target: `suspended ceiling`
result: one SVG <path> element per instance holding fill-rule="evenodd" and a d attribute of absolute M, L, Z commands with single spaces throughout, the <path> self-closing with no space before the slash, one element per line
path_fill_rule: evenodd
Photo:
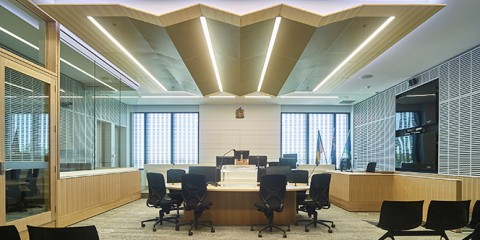
<path fill-rule="evenodd" d="M 158 15 L 119 5 L 44 4 L 39 6 L 58 21 L 140 84 L 139 95 L 157 96 L 180 92 L 203 96 L 215 95 L 219 93 L 218 87 L 199 18 L 204 15 L 207 20 L 224 92 L 239 96 L 249 95 L 256 92 L 276 16 L 282 17 L 281 23 L 261 90 L 262 94 L 277 96 L 297 92 L 322 95 L 338 94 L 334 90 L 409 33 L 442 9 L 445 5 L 431 4 L 362 5 L 332 13 L 321 15 L 283 4 L 273 6 L 243 15 L 239 15 L 205 5 L 200 4 Z M 142 71 L 88 20 L 86 16 L 92 16 L 111 34 L 167 88 L 166 92 Z M 310 92 L 390 16 L 395 16 L 394 21 L 315 92 Z"/>

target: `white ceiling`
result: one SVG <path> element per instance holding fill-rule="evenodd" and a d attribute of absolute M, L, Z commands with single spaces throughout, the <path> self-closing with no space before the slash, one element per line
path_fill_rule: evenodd
<path fill-rule="evenodd" d="M 448 0 L 426 1 L 361 1 L 357 0 L 343 1 L 326 0 L 322 1 L 192 1 L 97 1 L 83 0 L 43 1 L 34 1 L 43 4 L 60 4 L 64 3 L 71 4 L 94 3 L 121 4 L 156 14 L 163 14 L 196 4 L 201 3 L 237 14 L 244 14 L 281 3 L 289 5 L 319 14 L 327 14 L 366 3 L 383 4 L 407 3 L 446 4 L 445 7 L 382 54 L 330 92 L 329 95 L 338 95 L 340 99 L 283 99 L 279 98 L 267 99 L 246 99 L 242 97 L 233 99 L 211 99 L 207 98 L 189 99 L 125 99 L 125 102 L 132 104 L 230 104 L 260 104 L 264 103 L 281 104 L 336 105 L 342 100 L 352 100 L 356 103 L 410 78 L 463 52 L 480 44 L 480 30 L 478 26 L 480 22 L 480 0 Z M 359 77 L 367 74 L 374 75 L 368 79 L 360 79 Z"/>

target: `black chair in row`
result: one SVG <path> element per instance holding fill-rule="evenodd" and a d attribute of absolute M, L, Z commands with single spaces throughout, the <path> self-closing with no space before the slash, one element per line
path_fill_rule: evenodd
<path fill-rule="evenodd" d="M 173 206 L 178 206 L 178 201 L 170 199 L 166 197 L 166 187 L 164 177 L 162 173 L 158 173 L 149 172 L 147 175 L 148 189 L 149 187 L 148 197 L 146 203 L 148 207 L 160 208 L 159 212 L 159 216 L 152 219 L 145 220 L 141 222 L 141 226 L 145 228 L 145 222 L 155 221 L 155 223 L 153 226 L 153 231 L 156 231 L 156 225 L 158 224 L 162 225 L 164 221 L 171 222 L 177 224 L 178 222 L 177 217 L 165 217 L 166 214 L 169 214 Z"/>
<path fill-rule="evenodd" d="M 31 226 L 27 225 L 30 240 L 53 240 L 57 239 L 80 240 L 99 240 L 99 236 L 96 228 L 94 225 L 77 227 L 57 228 Z M 19 233 L 17 229 L 14 225 L 8 225 L 6 226 L 0 226 L 0 235 L 1 239 L 16 240 L 21 240 Z"/>
<path fill-rule="evenodd" d="M 305 232 L 309 232 L 309 226 L 313 224 L 315 228 L 319 224 L 324 226 L 328 228 L 328 233 L 333 233 L 331 228 L 335 228 L 335 225 L 333 221 L 326 220 L 322 220 L 318 219 L 318 214 L 317 210 L 325 209 L 329 209 L 331 205 L 329 199 L 329 189 L 330 185 L 331 175 L 327 173 L 313 175 L 311 181 L 310 185 L 309 194 L 311 200 L 305 200 L 298 203 L 301 207 L 299 207 L 300 211 L 307 212 L 309 216 L 312 216 L 312 219 L 300 220 L 296 220 L 295 225 L 301 222 L 307 222 L 307 225 L 305 227 Z M 330 226 L 326 224 L 329 222 Z"/>
<path fill-rule="evenodd" d="M 180 190 L 174 190 L 170 189 L 168 195 L 171 199 L 175 201 L 175 202 L 172 206 L 171 210 L 176 210 L 177 212 L 177 216 L 178 218 L 180 214 L 180 210 L 183 210 L 182 204 L 183 202 L 183 198 L 182 191 Z M 167 170 L 167 183 L 171 183 L 173 184 L 177 183 L 181 183 L 182 177 L 182 176 L 186 174 L 186 171 L 183 169 L 171 169 Z"/>
<path fill-rule="evenodd" d="M 204 226 L 210 228 L 211 233 L 216 232 L 214 228 L 211 221 L 198 221 L 204 210 L 208 209 L 212 206 L 212 202 L 206 202 L 207 188 L 206 176 L 199 174 L 187 174 L 182 176 L 182 191 L 184 202 L 184 210 L 187 211 L 193 210 L 194 214 L 194 218 L 193 221 L 184 223 L 177 223 L 175 229 L 177 232 L 180 226 L 185 225 L 190 225 L 188 236 L 192 236 L 193 234 L 192 230 L 197 228 L 199 226 Z"/>
<path fill-rule="evenodd" d="M 273 222 L 274 216 L 274 212 L 282 212 L 284 207 L 284 202 L 286 194 L 287 177 L 283 174 L 268 174 L 261 177 L 260 186 L 260 197 L 262 202 L 255 203 L 255 207 L 256 207 L 258 211 L 263 212 L 267 219 L 268 219 L 268 223 L 261 228 L 258 233 L 258 237 L 262 237 L 262 232 L 267 229 L 272 233 L 273 228 L 277 229 L 283 232 L 283 237 L 286 238 L 287 236 L 286 231 L 291 231 L 290 230 L 290 226 L 286 225 L 274 224 Z M 287 230 L 285 230 L 279 227 L 282 226 L 287 227 Z M 250 227 L 253 232 L 255 224 Z"/>
<path fill-rule="evenodd" d="M 382 236 L 380 240 L 388 238 L 394 239 L 394 236 L 426 236 L 437 235 L 446 240 L 449 239 L 445 232 L 447 230 L 459 229 L 468 225 L 469 215 L 469 211 L 470 199 L 463 201 L 431 201 L 428 209 L 426 222 L 423 226 L 426 230 L 417 230 L 407 231 L 418 227 L 422 224 L 423 201 L 384 201 L 381 208 L 380 216 L 380 220 L 377 226 L 382 229 L 387 230 L 387 233 Z"/>
<path fill-rule="evenodd" d="M 471 239 L 475 240 L 476 239 L 480 240 L 480 200 L 477 200 L 474 205 L 470 222 L 467 226 L 468 228 L 475 229 L 472 233 L 465 237 L 463 240 L 467 240 Z M 476 237 L 475 239 L 475 235 L 476 233 Z"/>

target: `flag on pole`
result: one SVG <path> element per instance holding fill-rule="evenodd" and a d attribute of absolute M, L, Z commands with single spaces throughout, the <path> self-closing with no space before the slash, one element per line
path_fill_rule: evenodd
<path fill-rule="evenodd" d="M 331 164 L 335 165 L 336 167 L 336 137 L 335 126 L 333 129 L 333 133 L 331 149 Z"/>
<path fill-rule="evenodd" d="M 321 138 L 320 132 L 321 131 L 317 130 L 317 136 L 316 153 L 316 165 L 318 166 L 320 163 L 321 159 L 321 155 L 324 151 L 324 150 Z"/>

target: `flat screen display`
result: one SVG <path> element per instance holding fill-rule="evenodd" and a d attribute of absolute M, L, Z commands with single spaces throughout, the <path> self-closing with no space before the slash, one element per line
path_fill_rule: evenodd
<path fill-rule="evenodd" d="M 403 171 L 433 172 L 437 172 L 437 136 L 436 132 L 427 132 L 423 133 L 420 133 L 396 137 L 395 142 L 395 148 L 396 170 Z"/>

